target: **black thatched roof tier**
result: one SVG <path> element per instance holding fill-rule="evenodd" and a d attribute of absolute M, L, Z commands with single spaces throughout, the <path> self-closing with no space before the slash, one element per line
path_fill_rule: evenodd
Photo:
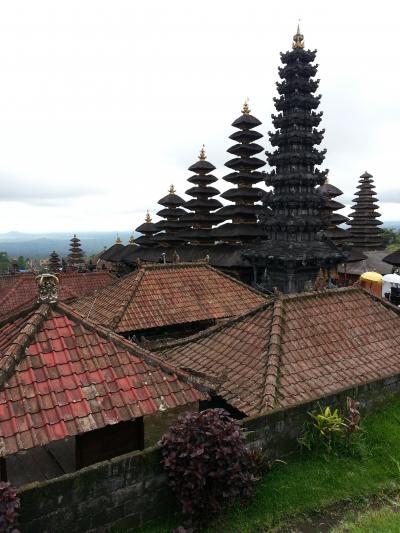
<path fill-rule="evenodd" d="M 265 172 L 251 171 L 253 172 L 243 171 L 239 171 L 237 172 L 233 172 L 224 176 L 224 180 L 231 183 L 238 185 L 246 185 L 255 184 L 259 183 L 264 180 L 265 176 Z"/>
<path fill-rule="evenodd" d="M 343 194 L 341 190 L 326 181 L 325 183 L 317 188 L 320 195 L 326 199 L 324 211 L 329 218 L 329 224 L 324 233 L 329 238 L 335 243 L 340 246 L 349 241 L 350 237 L 349 232 L 338 225 L 347 223 L 349 219 L 345 216 L 336 212 L 345 207 L 343 204 L 333 199 Z"/>
<path fill-rule="evenodd" d="M 104 261 L 108 261 L 113 262 L 114 258 L 115 255 L 125 248 L 125 246 L 121 243 L 115 243 L 109 248 L 105 250 L 99 255 L 99 259 L 103 260 Z"/>
<path fill-rule="evenodd" d="M 261 133 L 255 130 L 238 130 L 240 131 L 236 131 L 229 136 L 229 138 L 239 143 L 250 143 L 257 140 L 261 139 L 263 136 Z"/>
<path fill-rule="evenodd" d="M 220 218 L 215 216 L 215 211 L 222 206 L 221 202 L 213 197 L 219 195 L 219 190 L 209 185 L 217 180 L 214 176 L 209 174 L 216 167 L 206 160 L 204 145 L 200 152 L 198 161 L 189 167 L 189 170 L 197 173 L 188 179 L 189 183 L 193 183 L 197 186 L 189 188 L 185 193 L 193 198 L 185 202 L 184 206 L 191 212 L 183 216 L 181 220 L 189 226 L 186 230 L 182 232 L 186 242 L 198 245 L 202 243 L 206 245 L 214 243 L 211 233 L 212 227 L 220 222 Z"/>
<path fill-rule="evenodd" d="M 230 189 L 221 194 L 223 198 L 231 201 L 235 201 L 240 200 L 247 201 L 247 203 L 254 202 L 261 200 L 265 192 L 265 191 L 259 188 L 253 187 L 240 187 L 236 189 Z"/>
<path fill-rule="evenodd" d="M 235 240 L 248 242 L 254 240 L 254 238 L 262 237 L 266 237 L 266 232 L 264 228 L 259 224 L 243 223 L 225 223 L 218 227 L 213 230 L 213 234 L 216 240 L 223 239 L 221 240 L 227 239 L 228 241 Z"/>
<path fill-rule="evenodd" d="M 383 259 L 383 261 L 389 264 L 400 267 L 400 250 L 397 250 L 386 256 Z"/>
<path fill-rule="evenodd" d="M 142 234 L 142 235 L 136 239 L 136 243 L 142 246 L 153 246 L 157 243 L 153 240 L 153 235 L 157 233 L 159 230 L 156 224 L 152 222 L 151 216 L 149 212 L 147 212 L 144 223 L 143 223 L 134 230 Z"/>
<path fill-rule="evenodd" d="M 220 209 L 218 212 L 223 220 L 247 216 L 253 219 L 258 216 L 258 215 L 263 209 L 261 205 L 253 204 L 247 204 L 249 205 L 243 204 L 239 205 L 231 204 L 232 205 L 227 205 Z"/>

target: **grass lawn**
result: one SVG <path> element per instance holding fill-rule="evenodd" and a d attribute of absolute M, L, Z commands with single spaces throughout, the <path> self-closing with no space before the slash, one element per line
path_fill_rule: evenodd
<path fill-rule="evenodd" d="M 400 488 L 400 399 L 395 399 L 388 405 L 364 420 L 363 425 L 366 431 L 365 443 L 369 453 L 364 459 L 349 457 L 333 457 L 327 460 L 321 457 L 310 456 L 298 459 L 287 464 L 281 464 L 273 468 L 260 483 L 256 495 L 246 507 L 237 506 L 211 526 L 209 532 L 259 532 L 268 531 L 287 524 L 296 517 L 306 514 L 322 511 L 326 506 L 332 508 L 336 502 L 339 510 L 343 501 L 359 502 L 372 495 L 393 492 Z M 179 520 L 174 523 L 165 523 L 159 526 L 145 529 L 147 533 L 163 533 L 169 531 L 178 524 Z M 354 529 L 354 531 L 371 531 L 367 529 Z"/>

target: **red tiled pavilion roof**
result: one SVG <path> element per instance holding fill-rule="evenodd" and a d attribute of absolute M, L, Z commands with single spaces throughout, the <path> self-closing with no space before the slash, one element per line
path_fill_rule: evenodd
<path fill-rule="evenodd" d="M 273 302 L 268 303 L 242 316 L 183 340 L 171 343 L 163 355 L 166 361 L 189 372 L 193 371 L 205 377 L 205 381 L 220 383 L 217 393 L 233 406 L 249 416 L 278 407 L 284 408 L 299 403 L 319 398 L 333 393 L 400 373 L 400 311 L 391 305 L 358 288 L 347 288 L 321 292 L 279 297 Z"/>
<path fill-rule="evenodd" d="M 109 331 L 83 320 L 64 304 L 53 306 L 45 304 L 0 327 L 0 457 L 120 422 L 130 420 L 206 398 L 206 394 L 190 386 L 188 376 L 181 372 L 177 375 L 175 369 L 147 351 Z"/>
<path fill-rule="evenodd" d="M 120 333 L 201 321 L 236 316 L 265 302 L 265 296 L 240 282 L 203 263 L 180 263 L 182 264 L 146 265 L 93 295 L 81 298 L 72 304 L 72 308 L 82 315 L 97 323 L 104 325 Z"/>
<path fill-rule="evenodd" d="M 22 308 L 24 308 L 35 303 L 37 299 L 37 288 L 34 274 L 26 273 L 9 276 L 0 276 L 0 321 Z M 107 272 L 78 273 L 75 272 L 71 273 L 63 273 L 58 275 L 59 281 L 59 300 L 66 301 L 83 296 L 106 286 L 115 280 L 115 276 Z"/>

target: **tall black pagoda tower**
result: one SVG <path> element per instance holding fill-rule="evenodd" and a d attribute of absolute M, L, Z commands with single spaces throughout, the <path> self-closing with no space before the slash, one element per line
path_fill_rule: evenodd
<path fill-rule="evenodd" d="M 218 180 L 214 175 L 210 174 L 216 167 L 207 160 L 204 144 L 197 161 L 187 169 L 195 174 L 187 179 L 194 185 L 185 192 L 193 198 L 184 203 L 184 207 L 192 212 L 182 216 L 179 221 L 189 223 L 190 229 L 182 232 L 185 240 L 191 244 L 213 245 L 215 240 L 211 231 L 212 227 L 218 224 L 222 220 L 213 212 L 222 206 L 221 202 L 213 197 L 220 194 L 216 188 L 210 185 Z"/>
<path fill-rule="evenodd" d="M 361 251 L 376 250 L 383 250 L 386 246 L 386 241 L 383 232 L 379 227 L 383 223 L 379 220 L 380 214 L 378 211 L 377 199 L 377 195 L 372 175 L 367 172 L 360 176 L 358 189 L 353 200 L 354 204 L 352 208 L 354 211 L 350 213 L 349 231 L 349 239 L 354 247 Z"/>
<path fill-rule="evenodd" d="M 81 242 L 79 238 L 78 239 L 75 233 L 74 236 L 70 240 L 70 252 L 68 255 L 68 264 L 73 267 L 80 269 L 85 266 L 84 255 L 81 246 Z"/>
<path fill-rule="evenodd" d="M 271 115 L 275 131 L 269 134 L 271 145 L 277 148 L 271 153 L 267 153 L 267 159 L 270 166 L 275 168 L 266 175 L 266 184 L 275 188 L 266 201 L 265 209 L 271 208 L 272 213 L 263 217 L 269 240 L 262 245 L 245 251 L 243 255 L 252 263 L 256 276 L 256 283 L 267 289 L 271 290 L 275 287 L 286 293 L 303 291 L 312 287 L 321 267 L 329 272 L 332 267 L 344 259 L 343 255 L 331 240 L 324 239 L 323 230 L 329 225 L 329 219 L 323 211 L 326 204 L 325 198 L 315 188 L 324 183 L 327 172 L 315 168 L 324 161 L 325 150 L 319 150 L 315 147 L 322 142 L 324 130 L 317 130 L 323 113 L 314 111 L 319 107 L 320 96 L 314 96 L 320 81 L 313 79 L 317 72 L 317 66 L 312 64 L 316 56 L 316 51 L 304 50 L 304 38 L 299 29 L 293 39 L 292 50 L 280 55 L 284 67 L 279 68 L 279 75 L 282 81 L 276 84 L 280 98 L 274 98 L 277 115 Z"/>
<path fill-rule="evenodd" d="M 53 273 L 57 272 L 58 273 L 61 271 L 62 267 L 61 261 L 59 256 L 55 250 L 53 250 L 49 257 L 49 271 Z"/>
<path fill-rule="evenodd" d="M 255 142 L 262 138 L 262 134 L 254 129 L 262 123 L 252 115 L 247 100 L 242 108 L 242 115 L 233 122 L 232 126 L 239 129 L 228 137 L 236 143 L 227 151 L 235 157 L 224 164 L 233 171 L 222 179 L 234 185 L 220 196 L 232 203 L 221 208 L 216 214 L 224 220 L 230 220 L 212 231 L 216 239 L 230 243 L 250 243 L 265 236 L 265 228 L 258 223 L 258 215 L 262 207 L 260 203 L 265 192 L 254 185 L 263 181 L 265 176 L 259 170 L 266 163 L 255 155 L 263 151 L 263 147 Z"/>

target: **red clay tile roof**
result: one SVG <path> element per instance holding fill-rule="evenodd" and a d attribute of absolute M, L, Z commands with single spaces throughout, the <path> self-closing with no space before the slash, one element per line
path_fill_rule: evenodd
<path fill-rule="evenodd" d="M 72 306 L 77 312 L 95 322 L 106 326 L 120 333 L 221 318 L 236 316 L 265 302 L 265 296 L 240 282 L 201 262 L 175 265 L 146 265 L 93 295 L 82 298 L 74 302 Z"/>
<path fill-rule="evenodd" d="M 315 399 L 362 384 L 400 373 L 400 311 L 393 306 L 358 288 L 347 288 L 322 292 L 280 297 L 274 301 L 235 319 L 183 340 L 171 343 L 163 354 L 166 361 L 183 369 L 206 375 L 204 380 L 221 382 L 216 392 L 232 405 L 248 416 L 278 407 L 287 407 L 298 403 Z"/>
<path fill-rule="evenodd" d="M 0 321 L 22 308 L 24 308 L 35 303 L 37 299 L 37 288 L 34 274 L 26 273 L 14 275 L 0 276 Z M 91 293 L 97 289 L 100 289 L 115 281 L 115 276 L 107 272 L 94 272 L 90 273 L 63 273 L 58 275 L 59 279 L 59 300 L 66 301 Z"/>
<path fill-rule="evenodd" d="M 158 412 L 164 408 L 172 408 L 206 398 L 206 394 L 192 387 L 187 375 L 174 369 L 156 356 L 121 337 L 116 334 L 83 320 L 64 304 L 59 304 L 55 307 L 45 304 L 0 328 L 0 457 L 109 425 Z"/>

